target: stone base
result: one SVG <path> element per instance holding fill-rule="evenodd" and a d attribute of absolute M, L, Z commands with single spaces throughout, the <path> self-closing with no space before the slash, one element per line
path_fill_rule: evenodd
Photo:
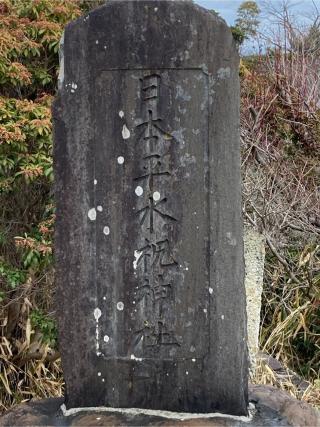
<path fill-rule="evenodd" d="M 244 417 L 216 416 L 176 413 L 142 410 L 129 410 L 83 411 L 65 417 L 60 409 L 64 398 L 51 398 L 19 405 L 0 418 L 0 427 L 29 426 L 118 426 L 186 426 L 198 427 L 202 426 L 219 427 L 227 427 L 294 426 L 305 426 L 320 427 L 320 413 L 309 405 L 293 398 L 284 392 L 269 386 L 250 385 L 250 400 L 252 408 L 251 413 L 251 419 L 246 420 Z"/>

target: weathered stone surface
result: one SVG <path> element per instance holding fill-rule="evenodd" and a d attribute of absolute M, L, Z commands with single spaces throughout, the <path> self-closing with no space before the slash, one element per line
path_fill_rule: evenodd
<path fill-rule="evenodd" d="M 320 415 L 319 411 L 302 401 L 293 398 L 283 391 L 270 386 L 252 385 L 250 389 L 250 400 L 258 405 L 265 405 L 288 420 L 289 424 L 296 427 L 307 426 L 313 426 L 317 427 L 320 426 Z"/>
<path fill-rule="evenodd" d="M 190 2 L 176 1 L 108 1 L 106 5 L 67 26 L 64 37 L 64 63 L 60 78 L 60 92 L 54 106 L 55 147 L 54 152 L 57 215 L 55 245 L 56 260 L 57 310 L 60 334 L 60 347 L 66 382 L 66 407 L 93 406 L 134 407 L 194 412 L 222 412 L 232 414 L 247 414 L 247 369 L 245 292 L 243 284 L 243 249 L 240 194 L 238 57 L 230 30 L 221 19 Z"/>
<path fill-rule="evenodd" d="M 168 414 L 164 415 L 161 411 L 156 411 L 153 415 L 131 411 L 131 413 L 111 411 L 107 412 L 82 412 L 65 418 L 59 409 L 64 399 L 48 399 L 40 401 L 33 401 L 27 404 L 19 405 L 0 419 L 0 427 L 31 426 L 102 426 L 183 426 L 198 427 L 202 426 L 215 427 L 246 427 L 278 426 L 315 427 L 320 426 L 320 419 L 319 412 L 310 406 L 291 397 L 285 393 L 272 387 L 257 385 L 253 385 L 250 391 L 250 401 L 254 403 L 251 421 L 222 417 L 200 418 L 189 418 L 184 414 L 172 414 L 170 419 Z"/>
<path fill-rule="evenodd" d="M 260 315 L 261 311 L 261 301 L 263 285 L 265 250 L 265 237 L 250 227 L 246 227 L 244 235 L 244 248 L 245 270 L 246 305 L 247 309 L 247 323 L 248 345 L 250 364 L 250 371 L 254 373 L 257 355 L 259 350 Z"/>

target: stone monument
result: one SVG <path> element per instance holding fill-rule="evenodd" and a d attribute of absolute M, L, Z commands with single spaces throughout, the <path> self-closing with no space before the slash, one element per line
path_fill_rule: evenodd
<path fill-rule="evenodd" d="M 57 315 L 60 333 L 59 339 L 66 384 L 66 407 L 130 407 L 193 412 L 219 412 L 237 415 L 247 415 L 247 366 L 245 301 L 240 176 L 238 55 L 231 32 L 222 19 L 188 1 L 111 1 L 67 26 L 65 31 L 59 94 L 54 106 L 55 147 L 54 151 L 57 213 L 55 242 Z"/>
<path fill-rule="evenodd" d="M 61 46 L 62 51 L 59 95 L 54 105 L 56 202 L 57 212 L 55 248 L 56 256 L 56 307 L 60 333 L 59 342 L 66 383 L 66 398 L 46 399 L 19 405 L 0 418 L 0 427 L 28 425 L 55 426 L 112 426 L 135 425 L 238 427 L 320 426 L 319 413 L 305 403 L 297 401 L 282 391 L 262 385 L 250 386 L 250 407 L 248 415 L 247 381 L 246 316 L 240 189 L 238 56 L 229 29 L 220 18 L 188 1 L 109 1 L 106 5 L 68 25 Z M 249 278 L 248 295 L 252 295 L 252 274 Z"/>

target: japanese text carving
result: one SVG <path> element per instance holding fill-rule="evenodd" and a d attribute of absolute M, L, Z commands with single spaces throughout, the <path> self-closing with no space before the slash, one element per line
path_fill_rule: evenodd
<path fill-rule="evenodd" d="M 143 188 L 143 204 L 138 207 L 136 213 L 143 243 L 137 249 L 139 256 L 135 266 L 139 273 L 138 284 L 135 293 L 135 302 L 140 305 L 143 315 L 143 323 L 135 330 L 136 342 L 142 339 L 144 349 L 150 353 L 155 352 L 162 346 L 180 346 L 180 342 L 174 331 L 174 283 L 172 279 L 172 270 L 177 269 L 178 264 L 175 258 L 173 245 L 168 232 L 177 221 L 175 215 L 168 207 L 170 195 L 165 184 L 170 180 L 172 171 L 172 159 L 168 145 L 177 143 L 170 132 L 165 129 L 165 125 L 159 114 L 159 102 L 161 94 L 161 76 L 156 73 L 144 75 L 141 81 L 141 109 L 143 117 L 136 128 L 136 144 L 142 144 L 142 157 L 140 161 L 140 174 L 133 180 Z"/>

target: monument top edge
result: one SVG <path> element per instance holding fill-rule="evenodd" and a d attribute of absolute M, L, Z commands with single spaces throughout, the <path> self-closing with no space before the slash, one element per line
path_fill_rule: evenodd
<path fill-rule="evenodd" d="M 217 23 L 224 25 L 229 28 L 229 26 L 224 19 L 220 16 L 215 11 L 207 9 L 199 5 L 194 3 L 193 0 L 107 0 L 104 4 L 100 6 L 93 9 L 86 14 L 81 16 L 75 20 L 70 22 L 67 26 L 77 23 L 82 23 L 84 19 L 88 19 L 89 17 L 101 12 L 101 11 L 110 9 L 116 6 L 124 6 L 132 4 L 144 6 L 149 6 L 155 8 L 167 5 L 173 6 L 175 8 L 188 7 L 194 10 L 192 12 L 197 12 L 205 15 L 209 18 L 213 20 Z"/>

